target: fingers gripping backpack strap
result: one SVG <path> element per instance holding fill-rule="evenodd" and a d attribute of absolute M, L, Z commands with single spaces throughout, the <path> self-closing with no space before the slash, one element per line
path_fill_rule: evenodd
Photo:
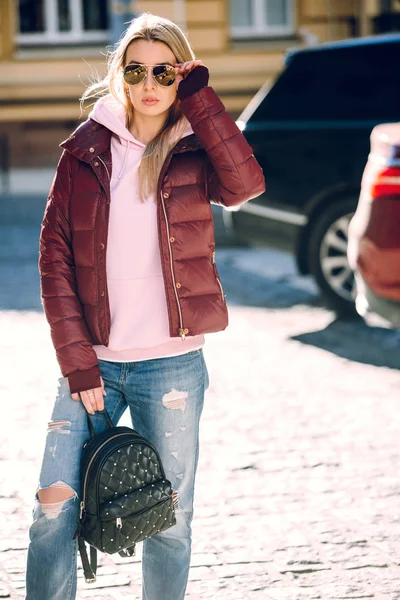
<path fill-rule="evenodd" d="M 96 549 L 91 546 L 90 549 L 91 565 L 89 562 L 86 546 L 84 541 L 82 537 L 79 537 L 78 541 L 79 545 L 79 550 L 81 557 L 84 574 L 85 580 L 88 583 L 92 583 L 96 581 L 97 559 L 97 553 Z"/>

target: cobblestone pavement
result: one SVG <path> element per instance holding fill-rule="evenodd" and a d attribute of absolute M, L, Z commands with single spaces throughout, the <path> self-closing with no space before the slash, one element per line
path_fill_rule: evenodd
<path fill-rule="evenodd" d="M 272 251 L 225 249 L 217 252 L 217 259 L 230 310 L 230 327 L 224 332 L 207 336 L 205 353 L 210 379 L 201 425 L 200 456 L 196 488 L 192 562 L 186 599 L 257 600 L 322 600 L 368 598 L 400 600 L 400 510 L 399 506 L 400 428 L 399 391 L 400 336 L 397 332 L 365 326 L 360 320 L 338 321 L 322 306 L 311 283 L 295 276 L 291 258 Z M 0 598 L 23 598 L 27 530 L 47 423 L 55 392 L 59 371 L 38 296 L 35 230 L 7 227 L 2 232 L 0 247 L 0 343 L 1 365 L 0 394 L 2 405 L 0 463 L 0 509 L 2 518 L 0 550 Z M 102 558 L 97 584 L 85 585 L 80 570 L 78 599 L 140 599 L 141 572 L 141 547 L 134 560 Z"/>

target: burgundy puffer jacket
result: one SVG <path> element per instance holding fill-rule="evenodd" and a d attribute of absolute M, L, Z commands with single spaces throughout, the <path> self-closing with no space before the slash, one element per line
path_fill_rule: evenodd
<path fill-rule="evenodd" d="M 211 87 L 204 87 L 181 101 L 181 108 L 195 132 L 177 143 L 164 162 L 157 189 L 159 242 L 169 318 L 170 336 L 174 337 L 221 331 L 228 325 L 227 309 L 215 262 L 215 247 L 213 223 L 210 202 L 230 207 L 237 206 L 265 191 L 263 172 L 244 137 Z M 41 278 L 41 298 L 62 374 L 67 377 L 71 393 L 100 387 L 100 370 L 93 344 L 109 345 L 110 313 L 107 288 L 106 265 L 107 238 L 110 204 L 110 181 L 112 170 L 110 145 L 111 131 L 89 118 L 60 146 L 64 148 L 45 209 L 40 237 L 39 271 Z"/>

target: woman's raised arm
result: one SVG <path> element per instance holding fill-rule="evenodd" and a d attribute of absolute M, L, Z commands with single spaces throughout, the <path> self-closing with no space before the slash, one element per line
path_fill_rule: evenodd
<path fill-rule="evenodd" d="M 180 84 L 178 88 L 178 97 L 181 101 L 181 109 L 189 121 L 196 136 L 204 146 L 208 159 L 206 163 L 206 181 L 208 189 L 208 194 L 212 202 L 229 207 L 237 206 L 259 195 L 265 191 L 265 181 L 262 169 L 255 158 L 251 147 L 215 92 L 212 87 L 207 87 L 208 77 L 208 68 L 203 66 L 196 66 Z"/>

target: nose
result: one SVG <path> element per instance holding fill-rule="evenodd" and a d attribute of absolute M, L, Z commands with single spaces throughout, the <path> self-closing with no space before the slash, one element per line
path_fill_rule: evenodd
<path fill-rule="evenodd" d="M 144 88 L 146 91 L 149 90 L 154 89 L 155 85 L 154 78 L 153 80 L 152 73 L 152 68 L 150 67 L 148 67 L 146 73 L 146 77 L 144 81 Z"/>

